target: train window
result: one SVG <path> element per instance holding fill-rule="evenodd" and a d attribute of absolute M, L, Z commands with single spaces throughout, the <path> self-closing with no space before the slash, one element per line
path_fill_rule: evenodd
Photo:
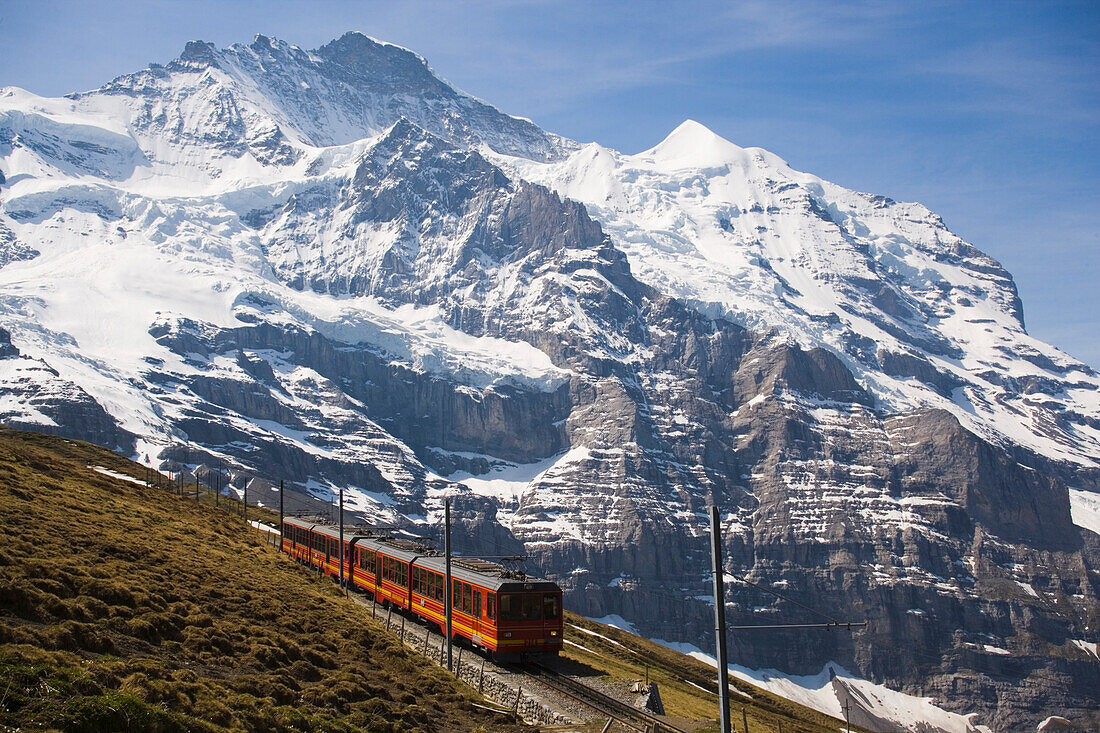
<path fill-rule="evenodd" d="M 524 594 L 522 597 L 522 620 L 539 620 L 542 615 L 542 597 L 538 594 Z"/>
<path fill-rule="evenodd" d="M 438 575 L 436 577 L 436 600 L 442 603 L 444 601 L 445 589 L 445 577 Z"/>
<path fill-rule="evenodd" d="M 549 593 L 543 595 L 543 618 L 549 621 L 558 619 L 560 615 L 559 601 L 557 595 L 553 593 Z"/>
<path fill-rule="evenodd" d="M 436 580 L 437 576 L 433 573 L 429 573 L 427 583 L 428 590 L 427 594 L 429 597 L 434 599 L 436 595 Z"/>
<path fill-rule="evenodd" d="M 381 580 L 382 570 L 382 564 L 383 556 L 375 554 L 375 571 L 376 581 Z"/>
<path fill-rule="evenodd" d="M 490 619 L 495 619 L 495 610 L 496 594 L 491 592 L 486 594 L 486 616 Z"/>
<path fill-rule="evenodd" d="M 503 621 L 518 621 L 521 619 L 520 610 L 520 599 L 514 594 L 502 594 L 499 599 L 500 609 L 500 619 Z"/>
<path fill-rule="evenodd" d="M 462 590 L 463 594 L 462 599 L 462 610 L 466 613 L 472 613 L 473 608 L 472 591 L 472 586 L 466 583 L 462 583 Z"/>
<path fill-rule="evenodd" d="M 409 566 L 402 562 L 395 561 L 396 581 L 398 585 L 407 588 L 409 584 L 408 571 Z"/>
<path fill-rule="evenodd" d="M 481 594 L 480 590 L 474 589 L 473 592 L 473 596 L 472 615 L 476 618 L 481 618 Z"/>

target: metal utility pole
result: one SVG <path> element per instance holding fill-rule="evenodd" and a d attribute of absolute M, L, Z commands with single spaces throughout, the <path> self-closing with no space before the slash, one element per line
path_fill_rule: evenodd
<path fill-rule="evenodd" d="M 445 594 L 446 644 L 447 667 L 449 671 L 453 671 L 452 660 L 452 606 L 453 602 L 452 593 L 451 558 L 451 536 L 450 499 L 445 499 L 445 532 L 444 536 L 445 554 Z"/>
<path fill-rule="evenodd" d="M 247 524 L 247 487 L 248 483 L 246 482 L 243 488 L 243 503 L 242 509 L 244 522 Z"/>
<path fill-rule="evenodd" d="M 719 733 L 731 733 L 728 666 L 724 596 L 723 567 L 719 508 L 714 504 L 711 509 L 712 561 L 716 644 L 719 679 L 720 724 Z"/>
<path fill-rule="evenodd" d="M 346 588 L 345 584 L 344 563 L 345 559 L 344 554 L 344 519 L 343 510 L 344 504 L 343 500 L 344 494 L 344 490 L 341 485 L 339 497 L 339 536 L 340 546 L 339 561 L 340 565 L 339 580 L 341 589 Z"/>
<path fill-rule="evenodd" d="M 283 540 L 284 514 L 284 484 L 283 480 L 280 480 L 279 496 L 280 500 L 279 506 L 280 516 L 279 532 L 280 540 L 280 550 L 282 550 Z"/>
<path fill-rule="evenodd" d="M 215 498 L 215 503 L 216 509 L 220 504 L 220 473 L 215 475 L 215 483 L 216 487 Z"/>

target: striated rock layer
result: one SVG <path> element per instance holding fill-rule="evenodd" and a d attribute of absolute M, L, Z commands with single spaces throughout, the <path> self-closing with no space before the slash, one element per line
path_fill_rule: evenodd
<path fill-rule="evenodd" d="M 739 148 L 688 121 L 654 149 L 632 156 L 563 139 L 451 89 L 411 52 L 352 33 L 311 52 L 264 37 L 225 49 L 194 41 L 177 60 L 114 80 L 99 90 L 52 100 L 7 87 L 0 94 L 0 410 L 6 423 L 55 429 L 203 477 L 218 470 L 270 500 L 271 484 L 288 480 L 292 507 L 316 509 L 344 486 L 350 512 L 433 537 L 446 496 L 456 505 L 458 546 L 470 554 L 528 554 L 539 571 L 561 582 L 571 607 L 590 616 L 619 614 L 653 637 L 711 647 L 707 505 L 723 508 L 727 569 L 840 620 L 869 620 L 867 631 L 738 632 L 730 637 L 735 662 L 813 674 L 829 661 L 1010 731 L 1056 713 L 1096 725 L 1100 539 L 1072 497 L 1100 489 L 1100 376 L 1028 334 L 1010 275 L 921 206 L 850 191 L 794 170 L 767 151 Z M 734 581 L 726 606 L 731 625 L 822 621 L 805 609 Z"/>

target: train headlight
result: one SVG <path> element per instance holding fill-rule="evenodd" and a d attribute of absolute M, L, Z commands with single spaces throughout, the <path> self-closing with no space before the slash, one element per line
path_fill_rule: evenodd
<path fill-rule="evenodd" d="M 550 636 L 553 637 L 557 637 L 559 633 L 557 630 L 551 630 L 550 632 Z"/>

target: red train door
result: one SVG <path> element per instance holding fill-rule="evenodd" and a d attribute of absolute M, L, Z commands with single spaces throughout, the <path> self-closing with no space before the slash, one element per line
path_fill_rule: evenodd
<path fill-rule="evenodd" d="M 482 625 L 481 621 L 483 610 L 483 594 L 480 588 L 473 587 L 472 596 L 472 611 L 471 611 L 473 631 L 478 645 L 483 645 L 482 639 Z"/>

